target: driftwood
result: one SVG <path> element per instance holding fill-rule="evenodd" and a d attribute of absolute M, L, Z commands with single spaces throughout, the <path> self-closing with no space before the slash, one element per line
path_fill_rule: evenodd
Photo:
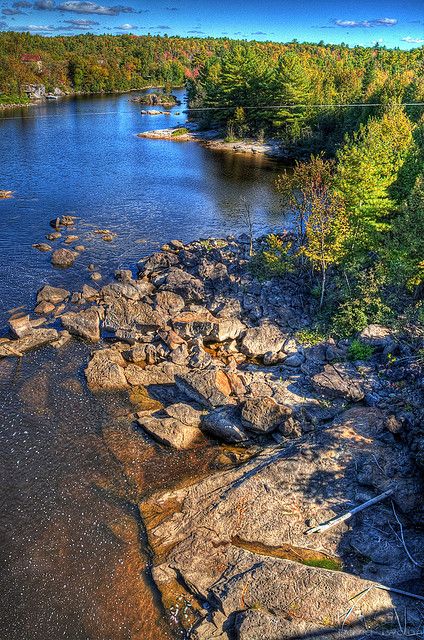
<path fill-rule="evenodd" d="M 349 519 L 354 515 L 359 512 L 375 504 L 380 502 L 393 494 L 393 490 L 390 489 L 377 496 L 354 508 L 340 516 L 333 518 L 326 522 L 311 528 L 305 531 L 305 535 L 310 535 L 316 533 L 321 533 Z"/>

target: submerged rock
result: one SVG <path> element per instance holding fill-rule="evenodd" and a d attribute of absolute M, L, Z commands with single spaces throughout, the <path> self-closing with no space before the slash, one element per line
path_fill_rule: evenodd
<path fill-rule="evenodd" d="M 54 329 L 33 329 L 31 333 L 22 337 L 17 340 L 11 340 L 0 344 L 0 358 L 11 356 L 19 356 L 33 349 L 54 342 L 58 337 L 58 332 Z"/>
<path fill-rule="evenodd" d="M 138 419 L 138 423 L 143 429 L 157 440 L 162 443 L 177 449 L 184 449 L 192 447 L 195 443 L 202 440 L 202 435 L 197 427 L 187 425 L 175 418 L 171 417 L 158 418 L 151 416 L 143 416 Z"/>

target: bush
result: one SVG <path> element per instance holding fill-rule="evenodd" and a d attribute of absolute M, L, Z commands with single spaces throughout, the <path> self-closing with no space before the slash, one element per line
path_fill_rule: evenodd
<path fill-rule="evenodd" d="M 270 234 L 263 240 L 263 248 L 251 258 L 250 265 L 250 269 L 253 275 L 260 280 L 266 280 L 274 277 L 283 275 L 293 270 L 293 255 L 291 254 L 292 244 L 291 240 L 283 236 L 278 236 L 274 234 Z"/>
<path fill-rule="evenodd" d="M 303 329 L 298 331 L 295 335 L 296 340 L 302 345 L 307 347 L 311 347 L 321 343 L 326 340 L 326 335 L 318 329 Z"/>
<path fill-rule="evenodd" d="M 173 137 L 177 137 L 185 135 L 189 133 L 189 130 L 185 127 L 181 127 L 176 129 L 171 133 L 172 138 Z"/>
<path fill-rule="evenodd" d="M 360 360 L 367 360 L 373 355 L 374 351 L 372 346 L 368 345 L 357 339 L 354 339 L 350 345 L 348 351 L 348 359 L 353 361 Z"/>

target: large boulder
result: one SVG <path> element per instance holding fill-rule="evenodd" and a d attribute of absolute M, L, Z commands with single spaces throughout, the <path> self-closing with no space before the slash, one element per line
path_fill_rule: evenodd
<path fill-rule="evenodd" d="M 82 338 L 91 342 L 98 342 L 100 339 L 100 323 L 99 312 L 96 307 L 91 307 L 77 313 L 73 312 L 66 313 L 61 316 L 61 322 L 64 328 L 68 330 L 73 335 Z"/>
<path fill-rule="evenodd" d="M 208 408 L 212 408 L 235 402 L 230 397 L 232 391 L 230 382 L 228 377 L 222 369 L 211 369 L 209 370 L 195 371 L 190 371 L 184 375 L 180 375 L 176 377 L 176 383 L 179 389 L 190 398 Z"/>
<path fill-rule="evenodd" d="M 214 317 L 206 308 L 199 308 L 194 311 L 185 312 L 173 318 L 173 326 L 176 332 L 186 339 L 201 336 L 211 341 L 221 342 L 231 339 L 236 339 L 245 329 L 243 323 L 236 318 L 221 319 Z"/>
<path fill-rule="evenodd" d="M 138 263 L 138 271 L 140 275 L 148 276 L 155 272 L 162 271 L 168 269 L 173 265 L 178 264 L 178 257 L 171 253 L 159 252 L 153 254 L 147 258 L 145 258 Z"/>
<path fill-rule="evenodd" d="M 394 344 L 394 339 L 393 332 L 388 328 L 384 326 L 376 324 L 370 324 L 361 331 L 359 335 L 359 339 L 366 344 L 367 344 L 378 350 L 382 350 Z"/>
<path fill-rule="evenodd" d="M 284 424 L 286 420 L 292 413 L 291 409 L 283 405 L 278 404 L 273 398 L 269 397 L 260 398 L 254 397 L 246 400 L 243 406 L 241 415 L 242 423 L 249 430 L 260 434 L 269 433 L 277 429 L 284 430 Z"/>
<path fill-rule="evenodd" d="M 26 315 L 15 318 L 11 318 L 8 322 L 10 330 L 13 336 L 17 338 L 21 338 L 28 335 L 32 333 L 33 329 L 30 319 L 29 315 Z"/>
<path fill-rule="evenodd" d="M 241 342 L 241 351 L 250 357 L 261 356 L 269 352 L 274 353 L 281 351 L 285 342 L 287 337 L 276 324 L 268 323 L 264 323 L 257 327 L 251 328 L 246 331 Z"/>
<path fill-rule="evenodd" d="M 364 397 L 364 392 L 360 383 L 360 379 L 355 369 L 349 365 L 337 364 L 327 364 L 322 372 L 314 375 L 311 379 L 313 386 L 317 391 L 326 395 L 331 398 L 341 397 L 353 402 L 361 401 Z"/>
<path fill-rule="evenodd" d="M 115 349 L 111 348 L 95 351 L 85 371 L 88 387 L 93 390 L 113 390 L 126 389 L 128 385 L 124 369 L 126 363 L 120 352 Z"/>

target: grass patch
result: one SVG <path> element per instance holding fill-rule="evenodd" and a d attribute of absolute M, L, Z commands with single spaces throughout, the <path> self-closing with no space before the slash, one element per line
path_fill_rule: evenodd
<path fill-rule="evenodd" d="M 189 131 L 188 129 L 184 127 L 182 127 L 175 129 L 171 134 L 172 137 L 179 137 L 185 135 L 189 133 Z"/>

